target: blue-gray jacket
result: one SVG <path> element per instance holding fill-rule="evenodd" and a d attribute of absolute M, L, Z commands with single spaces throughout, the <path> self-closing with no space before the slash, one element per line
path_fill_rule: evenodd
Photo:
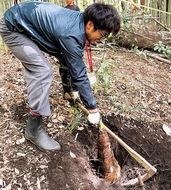
<path fill-rule="evenodd" d="M 85 33 L 85 25 L 83 19 L 83 13 L 76 11 L 72 11 L 50 3 L 46 2 L 32 1 L 33 2 L 28 1 L 28 2 L 21 3 L 7 10 L 4 16 L 5 21 L 8 27 L 12 31 L 16 31 L 24 33 L 39 44 L 51 54 L 55 55 L 55 53 L 62 53 L 64 57 L 67 66 L 69 70 L 74 88 L 79 91 L 82 100 L 84 104 L 87 108 L 92 109 L 96 108 L 96 103 L 94 98 L 92 92 L 89 80 L 87 76 L 86 67 L 85 63 L 83 61 L 83 54 L 85 43 L 86 34 Z"/>

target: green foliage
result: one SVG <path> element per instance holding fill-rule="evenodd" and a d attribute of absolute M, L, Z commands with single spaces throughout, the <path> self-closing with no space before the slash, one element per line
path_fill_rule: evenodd
<path fill-rule="evenodd" d="M 106 55 L 106 45 L 107 41 L 105 41 L 104 44 L 104 52 L 102 56 L 100 67 L 98 71 L 99 74 L 100 72 L 100 77 L 99 75 L 100 80 L 101 80 L 103 81 L 105 86 L 105 90 L 107 90 L 109 88 L 110 84 L 110 79 L 108 67 L 108 63 L 105 59 Z"/>
<path fill-rule="evenodd" d="M 71 132 L 75 131 L 73 130 L 77 128 L 76 127 L 81 123 L 82 116 L 82 113 L 80 112 L 79 111 L 77 108 L 71 108 L 75 110 L 73 111 L 76 112 L 76 116 L 72 122 L 72 123 L 67 126 L 68 130 Z"/>
<path fill-rule="evenodd" d="M 154 45 L 154 51 L 156 51 L 163 54 L 170 60 L 171 60 L 171 47 L 168 46 L 162 43 L 162 41 L 159 41 L 158 43 Z"/>
<path fill-rule="evenodd" d="M 131 24 L 132 18 L 131 14 L 127 12 L 123 12 L 121 16 L 122 18 L 122 22 L 124 26 L 124 29 L 128 32 L 132 31 L 131 30 Z"/>
<path fill-rule="evenodd" d="M 104 62 L 101 62 L 101 64 L 100 68 L 98 72 L 102 74 L 101 75 L 100 79 L 104 82 L 105 86 L 105 89 L 109 88 L 110 84 L 110 79 L 107 66 L 107 62 L 106 61 L 102 61 Z"/>
<path fill-rule="evenodd" d="M 142 48 L 142 50 L 137 47 L 139 46 L 132 45 L 132 49 L 131 50 L 134 54 L 136 56 L 144 57 L 146 59 L 147 58 L 146 54 L 146 50 L 143 50 Z"/>

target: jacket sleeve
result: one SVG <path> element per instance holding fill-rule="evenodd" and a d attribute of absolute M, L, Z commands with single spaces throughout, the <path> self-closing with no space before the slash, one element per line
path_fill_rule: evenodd
<path fill-rule="evenodd" d="M 72 82 L 75 90 L 79 91 L 80 97 L 84 104 L 86 108 L 91 109 L 95 109 L 96 107 L 96 102 L 93 96 L 93 95 L 89 80 L 87 75 L 86 66 L 83 60 L 83 52 L 84 50 L 81 46 L 77 40 L 77 38 L 72 37 L 68 37 L 63 39 L 58 39 L 60 44 L 61 51 L 63 55 L 70 73 Z"/>

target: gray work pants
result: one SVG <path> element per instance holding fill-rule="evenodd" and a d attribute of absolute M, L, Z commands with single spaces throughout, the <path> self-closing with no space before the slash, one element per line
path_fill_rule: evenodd
<path fill-rule="evenodd" d="M 36 44 L 24 34 L 9 30 L 3 20 L 1 20 L 0 23 L 0 34 L 3 40 L 14 54 L 21 62 L 23 65 L 25 69 L 25 77 L 27 85 L 27 89 L 29 102 L 29 107 L 35 112 L 40 114 L 44 116 L 49 116 L 50 114 L 49 94 L 51 82 L 52 82 L 52 69 L 50 64 Z"/>

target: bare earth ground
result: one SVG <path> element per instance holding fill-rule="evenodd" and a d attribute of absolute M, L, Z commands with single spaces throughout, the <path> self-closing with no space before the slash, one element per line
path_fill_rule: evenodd
<path fill-rule="evenodd" d="M 67 101 L 63 100 L 62 93 L 61 83 L 58 72 L 58 66 L 52 57 L 49 58 L 52 64 L 54 72 L 54 78 L 51 90 L 50 98 L 52 113 L 51 117 L 44 119 L 48 133 L 54 138 L 59 141 L 62 146 L 62 150 L 55 152 L 42 152 L 24 138 L 24 131 L 28 113 L 28 106 L 26 90 L 26 85 L 23 76 L 23 68 L 17 59 L 11 54 L 1 54 L 0 65 L 0 152 L 0 190 L 7 190 L 112 190 L 129 189 L 134 190 L 143 189 L 139 185 L 131 187 L 123 187 L 122 183 L 137 177 L 137 171 L 143 172 L 144 169 L 118 143 L 112 138 L 110 138 L 114 153 L 121 167 L 121 179 L 115 184 L 108 184 L 102 177 L 98 171 L 97 148 L 98 129 L 90 125 L 82 113 L 71 107 Z M 94 93 L 105 124 L 125 142 L 147 160 L 151 164 L 157 168 L 157 173 L 144 183 L 144 189 L 148 190 L 171 190 L 171 138 L 163 129 L 163 125 L 171 127 L 171 69 L 169 65 L 155 60 L 136 55 L 125 49 L 112 48 L 108 49 L 103 62 L 103 68 L 99 61 L 105 53 L 98 51 L 93 52 L 93 60 L 95 71 L 104 70 L 101 76 L 105 74 L 104 68 L 107 67 L 107 71 L 110 76 L 110 86 L 105 88 L 104 82 L 100 78 L 94 88 Z"/>

